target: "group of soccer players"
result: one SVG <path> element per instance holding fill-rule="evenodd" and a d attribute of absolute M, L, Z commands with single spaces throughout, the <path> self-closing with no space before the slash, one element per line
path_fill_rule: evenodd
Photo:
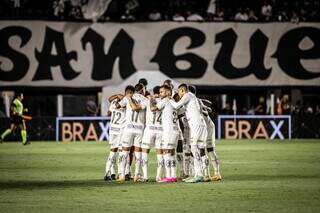
<path fill-rule="evenodd" d="M 174 90 L 171 80 L 164 81 L 163 85 L 154 87 L 151 95 L 146 89 L 146 79 L 141 79 L 137 85 L 133 86 L 126 86 L 124 94 L 115 94 L 109 98 L 110 103 L 109 114 L 111 117 L 109 133 L 110 153 L 106 161 L 105 173 L 104 180 L 116 180 L 120 183 L 131 179 L 130 166 L 134 160 L 134 169 L 133 182 L 146 182 L 149 180 L 148 171 L 148 157 L 151 147 L 155 148 L 157 156 L 156 182 L 170 183 L 177 182 L 177 170 L 179 170 L 180 177 L 184 182 L 193 183 L 209 181 L 220 181 L 221 177 L 219 161 L 215 151 L 215 126 L 209 115 L 211 111 L 211 102 L 206 100 L 197 98 L 195 87 L 184 84 L 179 85 L 177 93 Z M 209 166 L 210 160 L 214 169 L 214 175 L 210 177 Z"/>

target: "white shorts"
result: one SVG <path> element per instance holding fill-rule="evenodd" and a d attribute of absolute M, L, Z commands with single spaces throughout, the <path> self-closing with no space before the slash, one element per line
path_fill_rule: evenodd
<path fill-rule="evenodd" d="M 110 127 L 109 132 L 109 140 L 110 148 L 112 149 L 116 148 L 120 148 L 122 147 L 121 144 L 121 138 L 123 130 L 123 128 L 122 127 L 118 128 L 120 127 Z"/>
<path fill-rule="evenodd" d="M 190 124 L 190 144 L 192 145 L 196 145 L 200 148 L 204 148 L 207 140 L 207 127 L 204 125 L 194 124 Z"/>
<path fill-rule="evenodd" d="M 162 137 L 163 150 L 164 149 L 176 149 L 179 137 L 179 131 L 173 131 L 169 132 L 163 132 Z"/>
<path fill-rule="evenodd" d="M 151 147 L 155 147 L 157 149 L 162 149 L 162 132 L 153 130 L 149 129 L 151 128 L 146 127 L 143 137 L 142 142 L 141 148 L 146 149 L 150 149 Z"/>
<path fill-rule="evenodd" d="M 142 138 L 143 134 L 142 132 L 136 132 L 126 131 L 126 129 L 124 129 L 121 139 L 121 143 L 122 147 L 126 147 L 126 148 L 134 146 L 137 147 L 141 147 L 142 142 Z"/>
<path fill-rule="evenodd" d="M 109 141 L 110 147 L 111 149 L 123 147 L 121 145 L 121 134 L 118 133 L 118 134 L 111 133 L 109 136 Z"/>

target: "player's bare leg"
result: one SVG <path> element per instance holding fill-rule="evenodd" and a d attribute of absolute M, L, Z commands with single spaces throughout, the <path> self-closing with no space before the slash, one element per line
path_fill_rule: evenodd
<path fill-rule="evenodd" d="M 12 123 L 10 126 L 10 128 L 6 129 L 2 134 L 0 138 L 0 143 L 2 143 L 6 136 L 10 134 L 14 131 L 16 127 L 15 124 Z"/>

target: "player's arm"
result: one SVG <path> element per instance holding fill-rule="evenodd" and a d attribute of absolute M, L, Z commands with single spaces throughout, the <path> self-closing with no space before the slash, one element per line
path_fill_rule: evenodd
<path fill-rule="evenodd" d="M 123 96 L 123 98 L 119 101 L 115 103 L 116 108 L 119 108 L 117 109 L 121 108 L 125 108 L 127 104 L 127 100 L 129 100 L 125 97 L 127 96 Z"/>
<path fill-rule="evenodd" d="M 212 109 L 210 107 L 206 106 L 205 105 L 205 109 L 209 112 L 207 113 L 211 113 L 212 111 Z"/>
<path fill-rule="evenodd" d="M 116 103 L 114 105 L 111 103 L 107 112 L 106 116 L 111 116 L 112 112 L 111 112 L 116 106 L 115 107 Z"/>
<path fill-rule="evenodd" d="M 178 109 L 188 103 L 190 99 L 190 96 L 187 94 L 186 94 L 177 102 L 173 101 L 175 100 L 170 99 L 169 101 L 170 103 L 173 107 L 173 108 L 177 110 Z"/>
<path fill-rule="evenodd" d="M 121 100 L 124 96 L 121 94 L 117 94 L 110 96 L 108 99 L 108 100 L 110 103 L 114 100 L 117 99 Z"/>
<path fill-rule="evenodd" d="M 137 104 L 133 101 L 132 97 L 128 96 L 126 96 L 129 104 L 131 106 L 132 110 L 138 112 L 144 108 L 139 104 Z"/>
<path fill-rule="evenodd" d="M 200 99 L 202 103 L 206 106 L 211 106 L 212 104 L 212 102 L 206 99 Z"/>
<path fill-rule="evenodd" d="M 207 101 L 204 99 L 199 99 L 199 104 L 200 102 L 201 108 L 202 108 L 209 113 L 213 112 L 212 111 L 212 110 L 209 106 L 205 105 L 204 101 Z M 210 100 L 209 102 L 211 103 Z"/>

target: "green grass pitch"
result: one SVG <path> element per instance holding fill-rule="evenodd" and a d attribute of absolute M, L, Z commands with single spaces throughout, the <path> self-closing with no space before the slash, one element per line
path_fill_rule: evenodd
<path fill-rule="evenodd" d="M 203 183 L 191 184 L 181 182 L 174 184 L 162 184 L 153 182 L 145 183 L 107 183 L 102 180 L 107 149 L 106 143 L 96 142 L 57 143 L 35 142 L 28 146 L 23 146 L 17 143 L 7 143 L 0 145 L 0 212 L 121 212 L 191 212 L 195 213 L 210 212 L 307 212 L 320 212 L 320 140 L 262 141 L 235 140 L 233 141 L 218 141 L 217 146 L 218 154 L 220 158 L 223 177 L 223 181 L 219 183 Z M 155 155 L 152 151 L 149 167 L 151 177 L 155 176 Z"/>

